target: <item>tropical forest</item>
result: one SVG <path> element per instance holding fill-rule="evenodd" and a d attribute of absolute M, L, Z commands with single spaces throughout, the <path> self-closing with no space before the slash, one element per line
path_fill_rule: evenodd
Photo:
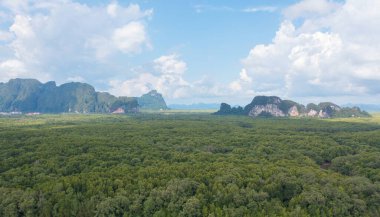
<path fill-rule="evenodd" d="M 377 114 L 370 118 L 343 119 L 287 118 L 248 118 L 244 116 L 224 116 L 201 113 L 186 114 L 168 112 L 125 115 L 77 115 L 73 114 L 0 117 L 0 216 L 169 216 L 380 216 L 380 118 Z"/>

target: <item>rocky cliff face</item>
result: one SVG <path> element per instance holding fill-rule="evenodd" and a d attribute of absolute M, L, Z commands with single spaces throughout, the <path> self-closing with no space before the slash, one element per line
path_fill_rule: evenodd
<path fill-rule="evenodd" d="M 57 86 L 55 82 L 42 83 L 34 79 L 12 79 L 6 83 L 0 83 L 0 112 L 26 112 L 57 113 L 67 112 L 74 113 L 109 113 L 119 108 L 123 109 L 127 112 L 134 112 L 138 110 L 138 105 L 137 98 L 133 97 L 116 97 L 108 93 L 96 92 L 94 88 L 91 85 L 83 83 L 75 82 L 68 83 Z"/>
<path fill-rule="evenodd" d="M 333 103 L 329 102 L 324 102 L 322 103 L 317 104 L 319 105 L 313 104 L 309 104 L 306 106 L 307 110 L 306 116 L 310 117 L 329 118 L 333 117 L 341 111 L 341 107 Z"/>
<path fill-rule="evenodd" d="M 300 115 L 300 112 L 304 110 L 304 106 L 297 103 L 293 101 L 287 100 L 283 100 L 276 96 L 256 96 L 251 103 L 245 106 L 244 110 L 246 114 L 252 117 L 283 117 L 290 116 L 294 117 Z"/>
<path fill-rule="evenodd" d="M 299 111 L 298 110 L 297 106 L 293 106 L 289 109 L 288 114 L 288 115 L 292 117 L 296 117 L 300 115 Z"/>
<path fill-rule="evenodd" d="M 303 105 L 290 100 L 283 100 L 276 96 L 256 96 L 251 103 L 244 107 L 244 110 L 238 107 L 232 107 L 226 103 L 222 103 L 221 108 L 216 114 L 236 114 L 247 115 L 254 118 L 257 117 L 316 117 L 321 118 L 344 117 L 366 117 L 370 115 L 366 112 L 362 111 L 358 108 L 342 108 L 334 103 L 328 102 L 324 102 L 317 105 L 315 104 L 308 104 L 306 107 Z"/>
<path fill-rule="evenodd" d="M 314 117 L 318 115 L 319 114 L 318 111 L 312 109 L 311 108 L 307 114 L 308 117 Z"/>
<path fill-rule="evenodd" d="M 278 105 L 274 104 L 269 104 L 265 105 L 257 105 L 252 108 L 248 114 L 248 115 L 252 117 L 267 116 L 279 117 L 283 117 L 285 116 L 284 112 L 279 109 Z"/>

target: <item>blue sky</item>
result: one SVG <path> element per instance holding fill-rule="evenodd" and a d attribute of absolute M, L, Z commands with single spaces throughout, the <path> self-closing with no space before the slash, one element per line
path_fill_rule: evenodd
<path fill-rule="evenodd" d="M 26 0 L 0 0 L 0 81 L 5 82 L 14 77 L 36 78 L 42 81 L 55 80 L 59 84 L 71 81 L 88 82 L 101 91 L 108 91 L 116 95 L 138 96 L 152 89 L 160 91 L 169 103 L 226 102 L 245 105 L 256 95 L 275 95 L 304 102 L 332 101 L 340 103 L 376 103 L 380 93 L 380 38 L 380 13 L 375 9 L 380 7 L 379 0 L 354 1 L 315 0 L 205 1 L 143 0 L 139 1 L 73 0 Z"/>
<path fill-rule="evenodd" d="M 224 82 L 227 82 L 235 78 L 241 67 L 240 61 L 247 53 L 247 49 L 261 43 L 269 43 L 272 39 L 281 21 L 281 8 L 285 7 L 295 1 L 184 1 L 152 0 L 150 1 L 119 1 L 120 5 L 127 6 L 131 3 L 139 4 L 142 8 L 147 9 L 153 8 L 154 12 L 152 19 L 148 22 L 149 28 L 148 32 L 154 48 L 143 55 L 139 55 L 133 56 L 132 62 L 136 64 L 145 64 L 165 53 L 177 53 L 189 64 L 188 73 L 184 76 L 189 79 L 197 79 L 201 76 L 206 75 Z M 273 7 L 273 11 L 264 11 L 255 13 L 243 12 L 246 8 Z M 91 5 L 106 5 L 110 1 L 77 1 L 79 2 Z"/>

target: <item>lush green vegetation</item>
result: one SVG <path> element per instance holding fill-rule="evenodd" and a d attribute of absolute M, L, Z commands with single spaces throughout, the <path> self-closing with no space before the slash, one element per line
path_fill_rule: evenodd
<path fill-rule="evenodd" d="M 134 116 L 90 115 L 61 115 L 26 117 L 0 117 L 0 216 L 240 216 L 380 216 L 380 117 L 369 118 L 321 120 L 313 119 L 252 119 L 242 116 L 219 116 L 204 114 L 141 114 Z"/>

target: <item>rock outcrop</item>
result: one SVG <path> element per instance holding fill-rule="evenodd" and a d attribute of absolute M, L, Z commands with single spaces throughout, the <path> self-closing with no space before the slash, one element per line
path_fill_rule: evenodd
<path fill-rule="evenodd" d="M 298 110 L 297 106 L 293 106 L 289 109 L 288 114 L 288 115 L 292 117 L 296 117 L 300 115 L 299 111 Z"/>
<path fill-rule="evenodd" d="M 244 113 L 244 112 L 243 108 L 239 106 L 237 107 L 232 107 L 228 104 L 224 103 L 222 103 L 220 107 L 219 111 L 218 111 L 214 114 L 223 115 L 243 115 Z"/>
<path fill-rule="evenodd" d="M 310 109 L 308 113 L 307 114 L 308 117 L 314 117 L 318 115 L 318 111 L 314 110 L 315 109 Z"/>
<path fill-rule="evenodd" d="M 256 96 L 251 103 L 245 106 L 244 110 L 246 114 L 252 117 L 280 117 L 293 116 L 291 117 L 299 116 L 301 111 L 305 110 L 304 106 L 290 100 L 283 100 L 276 96 Z"/>
<path fill-rule="evenodd" d="M 344 117 L 366 117 L 370 116 L 366 111 L 362 111 L 358 108 L 342 108 L 334 103 L 328 102 L 319 103 L 318 105 L 314 104 L 308 104 L 306 107 L 303 105 L 290 100 L 283 100 L 276 96 L 256 96 L 251 103 L 244 107 L 244 110 L 240 107 L 232 107 L 226 103 L 222 103 L 219 111 L 214 114 L 226 115 L 230 114 L 247 115 L 254 118 L 259 117 L 314 117 L 321 118 Z"/>
<path fill-rule="evenodd" d="M 145 94 L 138 98 L 138 103 L 141 109 L 154 110 L 164 110 L 168 109 L 168 108 L 164 99 L 161 94 L 156 91 L 157 90 L 153 90 Z"/>
<path fill-rule="evenodd" d="M 274 104 L 269 104 L 265 105 L 257 105 L 252 108 L 248 114 L 248 115 L 252 117 L 267 116 L 279 117 L 283 117 L 285 116 L 284 112 L 279 109 L 278 105 Z"/>
<path fill-rule="evenodd" d="M 6 83 L 0 83 L 0 112 L 10 113 L 12 112 L 31 113 L 35 112 L 42 113 L 62 113 L 66 112 L 71 113 L 111 113 L 115 112 L 120 113 L 133 113 L 138 112 L 140 108 L 147 109 L 167 109 L 166 104 L 161 94 L 156 91 L 152 91 L 140 97 L 117 97 L 105 92 L 97 92 L 90 84 L 75 82 L 67 83 L 57 86 L 55 82 L 51 81 L 46 83 L 42 83 L 34 79 L 12 79 Z"/>

